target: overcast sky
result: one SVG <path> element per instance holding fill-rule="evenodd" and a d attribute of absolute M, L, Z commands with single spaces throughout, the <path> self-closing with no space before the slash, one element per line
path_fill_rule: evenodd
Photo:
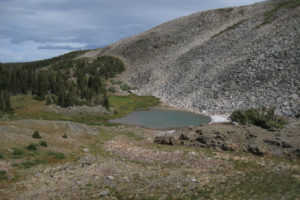
<path fill-rule="evenodd" d="M 12 62 L 29 61 L 48 58 L 78 49 L 89 49 L 102 47 L 126 37 L 137 34 L 169 20 L 200 11 L 217 8 L 251 4 L 262 0 L 0 0 L 0 62 Z"/>

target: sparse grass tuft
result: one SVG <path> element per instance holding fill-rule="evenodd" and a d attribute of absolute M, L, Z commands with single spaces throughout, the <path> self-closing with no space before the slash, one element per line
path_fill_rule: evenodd
<path fill-rule="evenodd" d="M 56 152 L 50 151 L 46 154 L 49 156 L 51 156 L 57 159 L 65 159 L 66 158 L 65 154 L 61 152 Z"/>
<path fill-rule="evenodd" d="M 93 138 L 93 143 L 90 144 L 89 147 L 91 153 L 98 156 L 106 157 L 110 157 L 112 155 L 104 149 L 104 146 L 108 141 L 113 140 L 116 134 L 105 129 L 100 128 L 100 134 L 99 134 Z"/>
<path fill-rule="evenodd" d="M 236 28 L 244 22 L 247 20 L 245 19 L 243 20 L 242 20 L 235 24 L 231 26 L 230 26 L 223 30 L 211 37 L 213 38 L 218 36 L 224 33 L 234 29 Z"/>
<path fill-rule="evenodd" d="M 121 85 L 122 83 L 122 81 L 120 80 L 117 81 L 111 80 L 111 83 L 114 85 Z"/>
<path fill-rule="evenodd" d="M 46 163 L 46 161 L 40 159 L 37 159 L 33 160 L 28 160 L 20 164 L 23 166 L 23 167 L 27 169 L 28 168 L 30 168 L 37 165 Z"/>
<path fill-rule="evenodd" d="M 127 132 L 123 134 L 130 139 L 137 141 L 140 141 L 144 139 L 143 137 L 136 134 L 132 132 Z"/>
<path fill-rule="evenodd" d="M 261 166 L 254 162 L 248 161 L 236 160 L 232 160 L 233 165 L 235 170 L 242 171 L 252 170 L 256 169 L 260 169 L 261 167 Z"/>
<path fill-rule="evenodd" d="M 256 28 L 258 28 L 266 24 L 268 24 L 275 20 L 276 18 L 275 16 L 279 10 L 286 8 L 288 9 L 292 9 L 300 6 L 300 0 L 290 0 L 288 1 L 280 2 L 276 4 L 275 5 L 272 10 L 268 11 L 264 13 L 264 21 Z"/>
<path fill-rule="evenodd" d="M 20 149 L 14 148 L 13 148 L 13 155 L 21 155 L 25 153 Z"/>
<path fill-rule="evenodd" d="M 19 159 L 24 157 L 24 151 L 20 149 L 16 148 L 13 148 L 12 157 L 14 159 Z"/>

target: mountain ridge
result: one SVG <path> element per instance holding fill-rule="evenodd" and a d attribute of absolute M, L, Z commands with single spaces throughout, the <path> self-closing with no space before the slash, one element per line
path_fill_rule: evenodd
<path fill-rule="evenodd" d="M 156 27 L 138 35 L 124 39 L 103 48 L 88 52 L 82 56 L 92 58 L 104 55 L 112 55 L 121 59 L 126 64 L 127 70 L 119 77 L 138 89 L 137 94 L 150 94 L 160 98 L 165 102 L 176 107 L 181 107 L 198 113 L 219 114 L 229 113 L 236 109 L 243 109 L 262 106 L 275 105 L 280 114 L 289 115 L 299 115 L 299 77 L 299 45 L 300 21 L 299 0 L 277 1 L 273 0 L 246 6 L 204 11 L 170 21 Z"/>

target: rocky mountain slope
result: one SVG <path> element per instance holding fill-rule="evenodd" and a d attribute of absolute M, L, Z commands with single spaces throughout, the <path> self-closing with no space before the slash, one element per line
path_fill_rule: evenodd
<path fill-rule="evenodd" d="M 300 92 L 300 4 L 299 0 L 272 0 L 247 6 L 205 11 L 171 21 L 156 27 L 146 32 L 120 41 L 103 48 L 88 52 L 83 56 L 92 58 L 104 55 L 111 55 L 119 57 L 127 64 L 127 71 L 122 74 L 121 78 L 139 89 L 137 93 L 144 94 L 151 94 L 160 98 L 169 104 L 178 107 L 183 107 L 193 111 L 212 114 L 219 113 L 229 113 L 238 108 L 245 108 L 275 105 L 281 114 L 290 115 L 296 115 L 300 113 L 300 104 L 299 100 Z"/>

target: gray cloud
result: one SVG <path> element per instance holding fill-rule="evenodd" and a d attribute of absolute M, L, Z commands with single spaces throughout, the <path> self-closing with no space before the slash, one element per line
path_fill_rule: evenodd
<path fill-rule="evenodd" d="M 13 61 L 27 61 L 46 58 L 73 50 L 85 48 L 95 48 L 107 45 L 116 41 L 144 31 L 169 20 L 196 12 L 209 9 L 222 7 L 235 6 L 257 2 L 262 0 L 213 0 L 209 1 L 203 0 L 153 0 L 149 1 L 143 0 L 53 0 L 0 0 L 0 61 L 4 62 Z"/>
<path fill-rule="evenodd" d="M 68 45 L 64 46 L 47 45 L 43 46 L 39 46 L 38 49 L 49 49 L 47 50 L 55 49 L 53 50 L 57 49 L 70 50 L 75 50 L 79 48 L 77 47 L 73 47 Z"/>

